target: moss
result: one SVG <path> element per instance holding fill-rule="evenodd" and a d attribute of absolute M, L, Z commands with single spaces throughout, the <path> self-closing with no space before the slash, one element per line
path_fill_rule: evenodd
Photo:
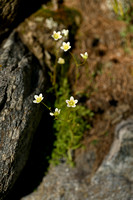
<path fill-rule="evenodd" d="M 39 10 L 32 15 L 31 16 L 29 19 L 32 21 L 32 19 L 35 19 L 37 17 L 43 17 L 44 19 L 52 17 L 53 19 L 55 19 L 53 20 L 58 22 L 58 24 L 62 24 L 66 27 L 70 28 L 72 30 L 72 34 L 76 34 L 74 33 L 76 32 L 78 27 L 80 24 L 81 20 L 81 16 L 80 12 L 75 9 L 66 7 L 63 7 L 56 11 L 53 11 L 47 8 L 41 7 Z"/>

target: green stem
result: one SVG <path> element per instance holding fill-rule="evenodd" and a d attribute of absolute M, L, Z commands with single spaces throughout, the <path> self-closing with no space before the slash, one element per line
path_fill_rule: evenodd
<path fill-rule="evenodd" d="M 51 111 L 51 108 L 47 106 L 44 102 L 40 102 L 50 111 Z"/>
<path fill-rule="evenodd" d="M 56 58 L 55 65 L 54 66 L 53 79 L 53 86 L 57 85 L 56 84 L 56 75 L 57 63 L 57 56 Z"/>
<path fill-rule="evenodd" d="M 77 61 L 74 56 L 71 52 L 70 52 L 69 52 L 73 59 L 76 65 L 77 67 L 78 65 Z"/>
<path fill-rule="evenodd" d="M 75 88 L 77 86 L 77 82 L 79 77 L 79 67 L 85 64 L 86 62 L 86 60 L 84 60 L 84 62 L 79 64 L 76 59 L 74 55 L 70 52 L 69 52 L 73 59 L 75 63 L 76 67 L 75 81 Z"/>
<path fill-rule="evenodd" d="M 56 82 L 57 70 L 57 66 L 58 62 L 57 64 L 58 54 L 58 50 L 55 50 L 55 54 L 56 56 L 54 68 L 53 77 L 53 82 L 52 83 L 54 87 L 56 99 L 57 99 L 57 93 Z"/>
<path fill-rule="evenodd" d="M 79 64 L 78 63 L 78 67 L 84 65 L 86 63 L 86 59 L 85 58 L 84 62 L 83 62 Z"/>
<path fill-rule="evenodd" d="M 72 160 L 71 149 L 68 149 L 67 153 L 68 157 L 68 159 L 71 163 Z"/>
<path fill-rule="evenodd" d="M 61 65 L 61 78 L 64 78 L 63 74 L 64 76 L 64 67 L 65 66 Z"/>
<path fill-rule="evenodd" d="M 69 121 L 68 122 L 69 124 L 68 125 L 70 128 L 71 136 L 69 144 L 68 153 L 68 159 L 71 163 L 72 162 L 72 158 L 71 151 L 74 144 L 73 145 L 74 141 L 74 134 L 73 129 L 75 125 L 75 122 L 73 118 L 71 122 L 70 118 L 70 114 L 72 111 L 73 110 L 69 108 L 68 119 Z"/>
<path fill-rule="evenodd" d="M 79 63 L 78 65 L 77 61 L 74 56 L 71 52 L 69 52 L 73 59 L 75 63 L 76 67 L 76 73 L 75 77 L 76 75 L 75 80 L 75 87 L 77 84 L 78 75 L 78 71 Z"/>

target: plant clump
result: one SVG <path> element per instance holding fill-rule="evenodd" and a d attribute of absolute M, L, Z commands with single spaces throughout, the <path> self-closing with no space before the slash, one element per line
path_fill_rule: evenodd
<path fill-rule="evenodd" d="M 58 164 L 62 159 L 68 163 L 72 166 L 74 165 L 74 158 L 73 153 L 77 148 L 81 147 L 81 140 L 86 129 L 90 128 L 90 125 L 87 119 L 92 117 L 93 113 L 88 109 L 84 106 L 80 104 L 79 100 L 74 98 L 70 93 L 70 86 L 68 80 L 67 73 L 63 69 L 65 66 L 65 59 L 62 57 L 60 57 L 60 52 L 62 49 L 65 53 L 71 49 L 70 41 L 67 41 L 68 39 L 69 30 L 65 29 L 61 31 L 53 31 L 52 38 L 59 45 L 56 45 L 54 50 L 56 56 L 55 63 L 52 70 L 51 69 L 50 75 L 52 86 L 51 91 L 54 92 L 56 98 L 54 108 L 55 106 L 55 111 L 52 111 L 51 107 L 48 107 L 42 100 L 44 99 L 42 94 L 33 96 L 35 97 L 34 103 L 41 103 L 50 111 L 50 115 L 54 117 L 55 121 L 54 122 L 54 128 L 55 132 L 56 140 L 54 144 L 54 149 L 52 153 L 52 157 L 49 163 Z M 69 52 L 73 59 L 76 67 L 76 72 L 74 75 L 75 84 L 77 84 L 78 80 L 79 67 L 84 63 L 85 63 L 88 57 L 88 53 L 80 54 L 83 59 L 83 63 L 78 63 L 75 57 L 72 52 Z M 61 79 L 58 75 L 57 71 L 59 72 L 61 69 Z M 64 39 L 64 40 L 61 44 L 60 41 Z M 59 46 L 58 50 L 57 46 Z"/>

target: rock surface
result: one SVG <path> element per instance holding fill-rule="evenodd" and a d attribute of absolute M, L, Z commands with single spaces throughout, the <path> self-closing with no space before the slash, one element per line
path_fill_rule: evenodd
<path fill-rule="evenodd" d="M 102 164 L 94 176 L 90 186 L 88 189 L 88 195 L 89 193 L 88 199 L 91 200 L 97 199 L 102 200 L 106 199 L 107 200 L 114 200 L 112 199 L 119 200 L 132 200 L 133 198 L 133 173 L 132 169 L 133 157 L 133 118 L 129 119 L 121 122 L 116 128 L 115 134 L 115 138 L 110 151 L 107 157 Z"/>
<path fill-rule="evenodd" d="M 2 24 L 1 22 L 0 29 L 0 36 L 4 33 L 8 31 L 9 30 L 9 26 L 12 24 L 16 17 L 18 13 L 17 14 L 18 10 L 18 5 L 20 4 L 20 0 L 9 0 L 11 1 L 4 0 L 0 0 L 0 17 Z"/>
<path fill-rule="evenodd" d="M 132 118 L 123 121 L 117 125 L 115 132 L 115 138 L 109 153 L 93 177 L 91 179 L 92 173 L 89 172 L 90 167 L 93 172 L 93 164 L 92 160 L 95 160 L 94 152 L 87 156 L 86 157 L 86 161 L 88 161 L 88 175 L 83 176 L 83 175 L 80 176 L 81 172 L 83 172 L 84 166 L 80 165 L 80 167 L 74 168 L 70 168 L 64 164 L 60 164 L 60 165 L 51 169 L 42 182 L 36 191 L 31 194 L 27 196 L 22 198 L 21 200 L 59 200 L 101 200 L 133 200 L 133 173 L 132 169 L 133 157 L 133 116 Z"/>
<path fill-rule="evenodd" d="M 44 79 L 44 73 L 35 57 L 33 56 L 23 44 L 19 38 L 17 33 L 14 31 L 0 49 L 0 63 L 2 66 L 0 69 L 0 200 L 2 200 L 7 193 L 13 185 L 24 166 L 27 160 L 33 135 L 38 125 L 43 111 L 40 106 L 41 105 L 36 105 L 32 102 L 35 94 L 42 92 L 46 83 L 46 79 Z"/>
<path fill-rule="evenodd" d="M 35 1 L 29 0 L 30 1 L 22 0 L 0 0 L 0 22 L 1 20 L 0 27 L 0 38 L 1 40 L 1 36 L 9 31 L 15 26 L 19 23 L 34 11 L 41 6 L 41 3 L 44 3 L 48 1 L 44 0 L 46 1 L 42 0 Z M 32 3 L 32 7 L 31 5 Z"/>

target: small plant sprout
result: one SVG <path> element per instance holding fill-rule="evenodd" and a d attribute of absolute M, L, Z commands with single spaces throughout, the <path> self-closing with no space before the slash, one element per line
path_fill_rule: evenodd
<path fill-rule="evenodd" d="M 61 32 L 59 30 L 58 32 L 54 31 L 53 30 L 53 35 L 51 36 L 55 39 L 53 40 L 58 40 L 62 38 Z"/>
<path fill-rule="evenodd" d="M 63 28 L 62 33 L 66 38 L 68 36 L 69 32 L 69 30 L 64 29 Z"/>
<path fill-rule="evenodd" d="M 50 112 L 50 115 L 53 116 L 57 117 L 60 113 L 61 109 L 55 108 L 55 112 L 51 113 L 53 112 Z"/>
<path fill-rule="evenodd" d="M 83 59 L 86 60 L 88 57 L 88 53 L 86 51 L 83 55 L 82 53 L 80 54 Z"/>
<path fill-rule="evenodd" d="M 58 64 L 64 64 L 65 62 L 65 60 L 64 59 L 60 57 L 58 60 Z"/>
<path fill-rule="evenodd" d="M 74 97 L 72 96 L 71 95 L 70 100 L 66 100 L 67 106 L 68 107 L 76 107 L 76 105 L 78 102 L 78 100 L 74 100 Z"/>
<path fill-rule="evenodd" d="M 70 43 L 70 42 L 65 43 L 67 42 L 63 42 L 61 47 L 60 48 L 66 52 L 67 51 L 71 48 Z"/>
<path fill-rule="evenodd" d="M 33 103 L 40 103 L 43 99 L 44 98 L 42 94 L 38 94 L 40 95 L 34 95 L 35 100 L 33 100 Z"/>

